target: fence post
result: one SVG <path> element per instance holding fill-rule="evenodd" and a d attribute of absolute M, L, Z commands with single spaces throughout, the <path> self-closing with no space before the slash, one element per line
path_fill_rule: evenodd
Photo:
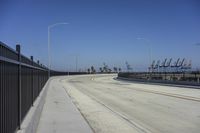
<path fill-rule="evenodd" d="M 40 92 L 40 72 L 39 69 L 37 74 L 38 76 L 38 95 L 36 96 L 39 96 Z M 37 63 L 39 66 L 40 63 L 38 59 Z"/>
<path fill-rule="evenodd" d="M 34 69 L 32 67 L 31 76 L 31 82 L 32 96 L 32 107 L 34 103 L 34 92 L 33 83 Z M 33 56 L 30 57 L 32 62 L 31 64 L 33 67 Z"/>
<path fill-rule="evenodd" d="M 18 68 L 18 125 L 20 130 L 21 128 L 21 49 L 19 44 L 16 45 L 16 50 L 18 53 L 18 59 L 19 63 Z"/>

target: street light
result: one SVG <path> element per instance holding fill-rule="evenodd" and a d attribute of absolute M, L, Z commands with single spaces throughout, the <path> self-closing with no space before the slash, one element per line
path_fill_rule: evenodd
<path fill-rule="evenodd" d="M 77 54 L 69 54 L 68 56 L 72 57 L 74 59 L 75 67 L 74 65 L 75 69 L 73 69 L 73 71 L 78 72 L 78 66 L 79 56 L 81 55 Z"/>
<path fill-rule="evenodd" d="M 200 47 L 200 43 L 195 43 L 196 46 Z M 200 70 L 197 66 L 197 70 L 200 71 Z M 198 78 L 198 80 L 199 80 L 199 79 Z"/>
<path fill-rule="evenodd" d="M 80 56 L 76 54 L 75 56 L 76 60 L 76 73 L 78 70 L 78 56 Z"/>
<path fill-rule="evenodd" d="M 149 48 L 149 60 L 150 66 L 151 68 L 152 58 L 152 49 L 151 44 L 147 43 L 149 44 L 145 43 Z M 137 40 L 143 40 L 147 42 L 148 42 L 150 41 L 144 38 L 137 38 Z"/>
<path fill-rule="evenodd" d="M 54 23 L 56 24 L 49 25 L 48 28 L 48 76 L 50 79 L 50 71 L 51 67 L 50 56 L 50 29 L 56 26 L 61 25 L 68 24 L 70 23 Z"/>

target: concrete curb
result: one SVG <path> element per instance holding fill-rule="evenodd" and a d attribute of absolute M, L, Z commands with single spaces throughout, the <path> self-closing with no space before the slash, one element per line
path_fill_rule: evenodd
<path fill-rule="evenodd" d="M 156 80 L 158 81 L 154 80 L 148 80 L 138 79 L 126 78 L 122 77 L 113 78 L 116 80 L 120 80 L 132 82 L 144 84 L 160 85 L 167 86 L 179 87 L 188 88 L 196 89 L 200 89 L 200 84 L 196 84 L 182 83 L 181 85 L 181 82 L 172 82 L 168 81 Z"/>
<path fill-rule="evenodd" d="M 67 133 L 65 132 L 74 133 L 92 133 L 92 131 L 90 127 L 75 105 L 73 103 L 65 88 L 63 83 L 61 83 L 61 80 L 66 78 L 68 77 L 56 77 L 55 79 L 50 82 L 46 97 L 46 98 L 43 109 L 41 113 L 39 124 L 36 132 L 39 133 Z"/>
<path fill-rule="evenodd" d="M 52 79 L 53 78 L 49 79 L 43 88 L 39 95 L 35 101 L 33 106 L 30 109 L 26 116 L 21 125 L 21 129 L 16 132 L 17 133 L 36 133 L 40 118 L 41 112 L 42 112 L 45 101 L 46 96 L 49 84 Z"/>

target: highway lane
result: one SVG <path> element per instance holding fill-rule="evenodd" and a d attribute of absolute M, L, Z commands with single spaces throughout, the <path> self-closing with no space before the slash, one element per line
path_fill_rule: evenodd
<path fill-rule="evenodd" d="M 118 81 L 113 79 L 117 75 L 91 75 L 87 76 L 76 76 L 68 77 L 64 79 L 60 80 L 63 86 L 71 97 L 73 101 L 91 127 L 95 132 L 109 132 L 107 133 L 116 132 L 132 132 L 155 133 L 199 133 L 200 129 L 200 90 L 196 89 L 186 88 L 144 84 L 134 83 L 123 81 Z"/>

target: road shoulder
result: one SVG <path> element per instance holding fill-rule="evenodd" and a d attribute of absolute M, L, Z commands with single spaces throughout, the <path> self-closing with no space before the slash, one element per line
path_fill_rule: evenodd
<path fill-rule="evenodd" d="M 50 84 L 46 99 L 42 113 L 37 131 L 37 133 L 56 133 L 54 132 L 63 133 L 69 132 L 72 133 L 92 133 L 91 129 L 80 113 L 72 102 L 70 98 L 66 93 L 65 89 L 60 85 L 59 80 L 60 79 L 54 79 Z"/>

